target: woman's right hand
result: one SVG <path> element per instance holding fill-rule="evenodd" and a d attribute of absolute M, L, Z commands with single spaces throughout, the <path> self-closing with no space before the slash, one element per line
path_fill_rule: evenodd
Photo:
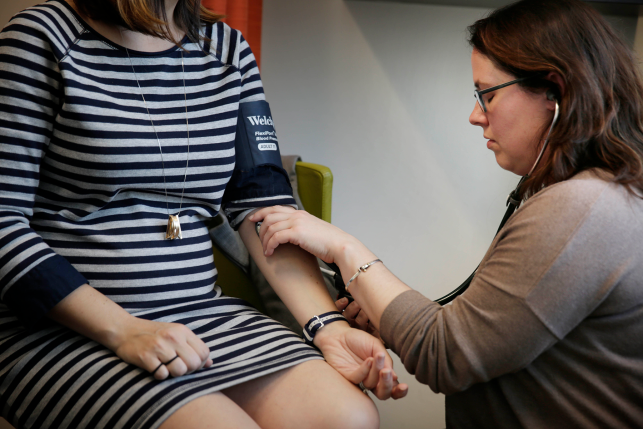
<path fill-rule="evenodd" d="M 101 344 L 117 354 L 123 361 L 137 366 L 153 374 L 156 379 L 163 380 L 169 376 L 178 377 L 212 365 L 212 361 L 209 357 L 209 349 L 202 340 L 187 327 L 181 324 L 151 321 L 135 317 L 126 311 L 120 306 L 87 284 L 76 289 L 50 310 L 47 317 Z"/>
<path fill-rule="evenodd" d="M 252 222 L 263 221 L 260 230 L 260 237 L 265 255 L 269 257 L 280 244 L 291 243 L 296 245 L 328 263 L 335 262 L 337 253 L 346 243 L 358 241 L 354 237 L 329 223 L 322 220 L 302 210 L 296 210 L 290 207 L 280 206 L 274 206 L 261 209 L 247 217 Z"/>
<path fill-rule="evenodd" d="M 184 375 L 212 365 L 212 361 L 209 357 L 210 350 L 204 342 L 186 326 L 181 324 L 150 321 L 134 317 L 134 322 L 129 325 L 124 333 L 116 338 L 114 344 L 110 348 L 124 361 L 149 371 L 158 380 L 165 380 L 169 376 L 176 377 Z M 167 362 L 167 365 L 160 365 Z"/>

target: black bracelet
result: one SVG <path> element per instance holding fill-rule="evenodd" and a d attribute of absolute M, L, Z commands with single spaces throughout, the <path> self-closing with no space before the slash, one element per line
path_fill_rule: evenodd
<path fill-rule="evenodd" d="M 346 318 L 340 312 L 336 311 L 330 311 L 332 312 L 325 313 L 318 316 L 315 316 L 308 321 L 304 327 L 303 332 L 304 336 L 304 340 L 306 344 L 313 345 L 313 340 L 316 333 L 327 324 L 342 320 L 346 321 Z"/>

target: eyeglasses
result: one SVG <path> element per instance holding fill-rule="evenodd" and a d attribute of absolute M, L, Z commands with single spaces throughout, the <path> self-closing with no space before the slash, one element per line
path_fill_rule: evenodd
<path fill-rule="evenodd" d="M 487 110 L 482 95 L 492 92 L 497 90 L 514 84 L 534 77 L 535 76 L 528 76 L 495 86 L 482 90 L 474 90 L 474 96 L 483 112 L 487 113 Z"/>

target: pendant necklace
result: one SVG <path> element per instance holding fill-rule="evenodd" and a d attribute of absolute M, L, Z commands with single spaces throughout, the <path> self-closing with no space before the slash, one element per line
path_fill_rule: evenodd
<path fill-rule="evenodd" d="M 179 218 L 182 206 L 182 202 L 186 183 L 190 152 L 189 151 L 190 144 L 188 115 L 185 79 L 184 59 L 182 48 L 180 49 L 184 92 L 185 112 L 187 136 L 187 155 L 183 186 L 178 214 L 172 216 L 169 211 L 168 195 L 164 167 L 164 162 L 161 143 L 153 121 L 142 90 L 132 61 L 128 50 L 124 45 L 124 41 L 121 28 L 119 28 L 122 44 L 125 49 L 138 87 L 140 92 L 150 121 L 157 140 L 161 157 L 165 193 L 166 207 L 167 213 L 169 217 L 166 232 L 166 239 L 172 240 L 177 238 L 182 240 L 182 235 Z"/>

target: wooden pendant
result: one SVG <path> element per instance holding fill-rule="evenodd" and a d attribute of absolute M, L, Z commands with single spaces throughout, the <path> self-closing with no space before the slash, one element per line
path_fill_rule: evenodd
<path fill-rule="evenodd" d="M 169 215 L 169 218 L 166 233 L 166 239 L 174 240 L 175 238 L 182 239 L 182 234 L 178 215 Z"/>

